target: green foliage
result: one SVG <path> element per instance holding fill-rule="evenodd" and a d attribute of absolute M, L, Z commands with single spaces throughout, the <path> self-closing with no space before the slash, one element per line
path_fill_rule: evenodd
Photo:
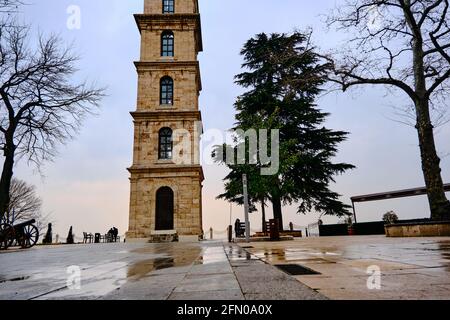
<path fill-rule="evenodd" d="M 398 222 L 399 220 L 398 216 L 397 215 L 394 211 L 389 211 L 383 215 L 383 221 L 387 224 L 394 224 Z"/>
<path fill-rule="evenodd" d="M 335 181 L 333 177 L 355 167 L 345 163 L 332 163 L 338 149 L 338 144 L 346 139 L 347 133 L 342 131 L 335 131 L 325 128 L 323 124 L 328 115 L 315 105 L 315 100 L 325 82 L 329 66 L 322 63 L 309 43 L 309 36 L 295 31 L 292 35 L 282 34 L 260 34 L 248 41 L 241 52 L 245 60 L 243 67 L 246 71 L 236 76 L 236 83 L 248 90 L 238 98 L 235 107 L 237 111 L 235 129 L 246 131 L 250 129 L 280 129 L 280 165 L 278 174 L 273 176 L 261 176 L 260 169 L 263 165 L 258 157 L 257 165 L 246 164 L 242 165 L 231 164 L 229 159 L 216 161 L 226 164 L 231 171 L 225 179 L 225 193 L 218 197 L 243 205 L 242 174 L 247 173 L 249 180 L 249 196 L 253 211 L 256 203 L 268 199 L 274 203 L 281 200 L 285 204 L 298 203 L 298 213 L 306 213 L 312 210 L 329 215 L 341 216 L 350 214 L 348 206 L 339 201 L 340 195 L 329 189 L 329 184 Z M 244 144 L 248 148 L 248 142 L 244 137 L 236 136 L 236 146 L 226 146 L 226 148 L 235 148 Z M 219 146 L 214 154 L 221 152 Z"/>

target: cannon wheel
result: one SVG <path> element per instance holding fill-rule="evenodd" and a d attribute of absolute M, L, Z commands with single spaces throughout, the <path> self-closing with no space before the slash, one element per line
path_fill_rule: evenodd
<path fill-rule="evenodd" d="M 7 250 L 10 245 L 11 241 L 14 237 L 13 236 L 14 229 L 13 228 L 10 224 L 3 223 L 1 224 L 0 225 L 0 250 Z"/>
<path fill-rule="evenodd" d="M 23 228 L 23 234 L 21 239 L 20 240 L 21 247 L 24 249 L 28 249 L 32 247 L 37 244 L 39 236 L 39 232 L 36 226 L 32 225 L 28 225 Z"/>

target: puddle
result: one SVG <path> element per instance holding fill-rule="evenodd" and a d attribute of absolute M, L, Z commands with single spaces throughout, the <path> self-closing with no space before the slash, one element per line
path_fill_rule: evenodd
<path fill-rule="evenodd" d="M 79 289 L 75 288 L 73 289 L 65 287 L 37 298 L 50 299 L 81 299 L 79 298 L 88 299 L 96 299 L 106 295 L 116 290 L 126 283 L 125 264 L 116 263 L 113 269 L 106 273 L 93 276 L 92 275 L 86 278 L 82 277 Z"/>
<path fill-rule="evenodd" d="M 329 261 L 324 257 L 329 257 L 330 259 L 335 258 L 342 256 L 342 253 L 340 252 L 320 251 L 322 252 L 314 251 L 310 251 L 302 249 L 270 249 L 266 248 L 263 250 L 251 250 L 254 255 L 260 258 L 271 262 L 275 261 L 279 262 L 283 262 L 306 261 L 311 262 L 332 263 L 336 263 L 333 261 Z"/>
<path fill-rule="evenodd" d="M 244 250 L 240 247 L 237 247 L 229 246 L 227 250 L 226 249 L 226 253 L 228 257 L 231 261 L 242 261 L 259 260 L 257 256 L 253 255 L 249 252 Z"/>
<path fill-rule="evenodd" d="M 147 247 L 134 250 L 133 252 L 149 255 L 151 258 L 134 263 L 128 267 L 127 274 L 127 278 L 130 278 L 134 280 L 138 280 L 146 276 L 152 272 L 165 269 L 189 266 L 197 260 L 201 253 L 201 248 L 196 246 L 188 247 L 181 247 L 174 245 L 169 246 L 153 247 Z"/>
<path fill-rule="evenodd" d="M 127 273 L 127 278 L 134 278 L 136 281 L 144 277 L 150 273 L 154 271 L 165 269 L 172 268 L 176 266 L 184 266 L 184 263 L 176 263 L 174 258 L 159 258 L 157 259 L 153 259 L 141 261 L 134 264 L 129 267 Z"/>

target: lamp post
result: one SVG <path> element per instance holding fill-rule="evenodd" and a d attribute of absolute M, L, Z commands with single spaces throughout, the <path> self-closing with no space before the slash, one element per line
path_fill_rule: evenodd
<path fill-rule="evenodd" d="M 245 212 L 245 216 L 246 236 L 246 241 L 247 243 L 250 242 L 250 231 L 249 212 L 248 193 L 248 187 L 247 185 L 248 183 L 246 174 L 243 174 L 243 179 L 242 177 L 243 183 L 244 205 Z"/>

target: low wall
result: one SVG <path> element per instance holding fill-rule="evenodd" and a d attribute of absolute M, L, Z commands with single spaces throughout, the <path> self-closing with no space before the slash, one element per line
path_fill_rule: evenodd
<path fill-rule="evenodd" d="M 385 228 L 387 237 L 431 237 L 446 236 L 450 236 L 450 221 L 441 222 L 437 222 L 429 221 L 430 222 L 412 223 L 403 223 L 391 225 L 386 225 Z"/>
<path fill-rule="evenodd" d="M 385 233 L 385 224 L 382 220 L 377 222 L 373 222 L 361 223 L 354 224 L 355 235 L 384 235 Z"/>
<path fill-rule="evenodd" d="M 320 225 L 319 227 L 319 231 L 320 237 L 335 236 L 347 236 L 348 234 L 348 228 L 347 224 L 335 224 L 331 225 Z"/>
<path fill-rule="evenodd" d="M 358 223 L 353 225 L 355 235 L 384 235 L 385 233 L 384 222 L 380 221 L 381 222 L 376 222 Z M 347 224 L 335 224 L 331 225 L 320 225 L 319 227 L 320 237 L 333 236 L 345 236 L 349 235 L 348 232 L 348 228 Z"/>

